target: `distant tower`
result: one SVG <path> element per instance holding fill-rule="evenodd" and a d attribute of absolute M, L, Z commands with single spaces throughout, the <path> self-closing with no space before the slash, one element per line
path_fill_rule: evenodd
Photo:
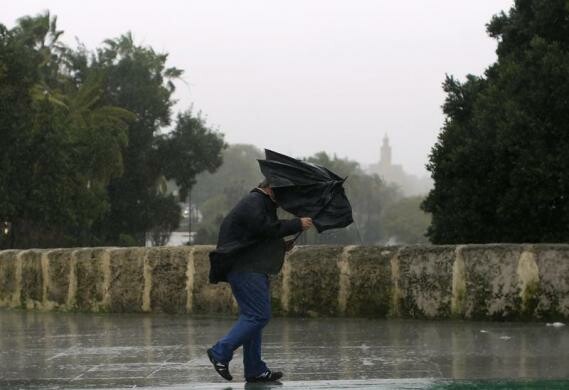
<path fill-rule="evenodd" d="M 388 134 L 385 134 L 381 148 L 380 161 L 380 167 L 383 168 L 387 168 L 391 166 L 392 164 L 392 153 L 391 148 L 389 144 L 389 139 L 387 135 Z"/>

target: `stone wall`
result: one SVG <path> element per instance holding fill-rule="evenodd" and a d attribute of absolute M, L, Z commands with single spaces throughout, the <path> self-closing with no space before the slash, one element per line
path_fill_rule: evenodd
<path fill-rule="evenodd" d="M 287 256 L 282 272 L 272 279 L 273 314 L 278 315 L 305 316 L 344 316 L 430 319 L 443 318 L 508 320 L 517 319 L 552 320 L 569 318 L 569 245 L 466 245 L 458 246 L 368 247 L 309 246 L 296 248 Z M 235 314 L 238 308 L 226 283 L 211 285 L 208 280 L 210 246 L 137 248 L 101 248 L 0 251 L 0 307 L 32 309 L 102 312 L 155 312 L 205 314 L 220 313 Z"/>

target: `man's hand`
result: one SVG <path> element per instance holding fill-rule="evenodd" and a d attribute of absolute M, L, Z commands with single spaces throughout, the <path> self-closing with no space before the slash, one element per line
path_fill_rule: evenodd
<path fill-rule="evenodd" d="M 312 218 L 306 217 L 300 218 L 301 220 L 301 222 L 303 231 L 310 229 L 312 226 L 313 228 L 313 223 Z"/>

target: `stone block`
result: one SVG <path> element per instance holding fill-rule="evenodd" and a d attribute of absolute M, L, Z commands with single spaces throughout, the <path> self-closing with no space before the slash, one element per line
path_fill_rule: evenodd
<path fill-rule="evenodd" d="M 393 287 L 391 271 L 391 259 L 396 253 L 398 249 L 381 247 L 356 247 L 347 253 L 348 261 L 348 281 L 346 289 L 347 297 L 346 296 L 345 316 L 352 316 L 379 317 L 384 318 L 388 316 L 392 310 Z"/>
<path fill-rule="evenodd" d="M 0 251 L 0 307 L 11 307 L 15 305 L 19 305 L 20 284 L 18 283 L 17 276 L 18 271 L 17 256 L 20 251 L 12 250 L 6 250 L 4 251 Z"/>
<path fill-rule="evenodd" d="M 85 248 L 75 252 L 76 267 L 75 271 L 76 279 L 76 288 L 74 300 L 76 309 L 83 311 L 105 311 L 106 309 L 104 300 L 107 286 L 105 286 L 105 272 L 109 271 L 104 269 L 104 257 L 109 255 L 107 248 Z M 52 264 L 51 259 L 50 262 L 50 271 Z"/>
<path fill-rule="evenodd" d="M 47 255 L 48 261 L 48 270 L 46 284 L 46 294 L 47 304 L 52 306 L 54 308 L 65 306 L 67 304 L 67 300 L 69 288 L 73 249 L 59 249 L 50 251 Z"/>
<path fill-rule="evenodd" d="M 121 248 L 110 250 L 110 265 L 111 271 L 110 290 L 110 301 L 109 310 L 113 312 L 141 312 L 142 308 L 144 287 L 144 260 L 147 250 L 146 248 Z"/>
<path fill-rule="evenodd" d="M 465 285 L 464 314 L 467 319 L 484 319 L 503 320 L 519 318 L 522 303 L 517 272 L 519 260 L 524 248 L 520 245 L 469 245 L 463 247 L 462 254 L 464 261 Z"/>
<path fill-rule="evenodd" d="M 171 313 L 183 313 L 186 311 L 187 293 L 187 276 L 186 272 L 188 264 L 188 259 L 192 249 L 188 247 L 164 247 L 162 248 L 153 248 L 148 250 L 148 262 L 151 274 L 150 306 L 152 311 Z"/>
<path fill-rule="evenodd" d="M 401 317 L 436 319 L 434 318 L 448 318 L 451 313 L 452 283 L 453 265 L 455 258 L 455 246 L 412 246 L 400 248 L 397 256 L 398 266 L 397 274 L 399 283 L 397 294 L 399 298 L 400 312 Z"/>
<path fill-rule="evenodd" d="M 534 249 L 536 256 L 536 261 L 539 272 L 539 288 L 536 293 L 537 297 L 537 306 L 535 310 L 534 316 L 538 318 L 542 318 L 550 320 L 557 320 L 569 318 L 569 245 L 536 245 Z"/>
<path fill-rule="evenodd" d="M 194 246 L 193 258 L 192 283 L 193 288 L 191 296 L 190 311 L 197 314 L 206 314 L 221 313 L 228 314 L 237 312 L 237 307 L 232 295 L 229 284 L 224 282 L 215 284 L 209 284 L 209 252 L 215 248 L 212 246 L 199 246 Z"/>
<path fill-rule="evenodd" d="M 42 306 L 43 298 L 43 281 L 42 266 L 41 262 L 42 254 L 42 250 L 28 250 L 19 253 L 22 270 L 21 293 L 21 307 L 30 309 L 39 308 Z"/>
<path fill-rule="evenodd" d="M 288 290 L 289 301 L 288 305 L 289 313 L 304 316 L 333 316 L 339 314 L 338 296 L 340 288 L 340 273 L 337 263 L 343 251 L 343 247 L 329 246 L 300 247 L 288 257 L 289 275 L 287 283 L 283 288 Z"/>

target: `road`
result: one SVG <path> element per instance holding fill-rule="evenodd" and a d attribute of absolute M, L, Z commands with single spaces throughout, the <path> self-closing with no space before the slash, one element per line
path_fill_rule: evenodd
<path fill-rule="evenodd" d="M 410 389 L 455 388 L 540 388 L 569 388 L 569 327 L 549 327 L 542 323 L 519 323 L 350 319 L 318 319 L 274 318 L 265 330 L 263 356 L 269 366 L 285 373 L 282 384 L 267 386 L 244 386 L 240 349 L 230 366 L 235 379 L 227 383 L 213 371 L 204 351 L 232 325 L 232 318 L 196 317 L 177 315 L 47 313 L 28 311 L 0 311 L 0 389 L 39 388 L 59 389 L 110 388 L 240 389 L 244 388 L 327 389 L 401 388 Z"/>

